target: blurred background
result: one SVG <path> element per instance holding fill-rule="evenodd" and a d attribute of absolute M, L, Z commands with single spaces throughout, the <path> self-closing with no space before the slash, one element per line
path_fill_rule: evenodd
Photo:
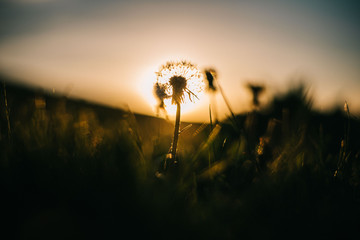
<path fill-rule="evenodd" d="M 20 83 L 42 88 L 47 91 L 120 108 L 129 107 L 132 111 L 153 116 L 156 102 L 152 94 L 152 90 L 158 68 L 168 60 L 186 59 L 196 63 L 200 69 L 215 67 L 218 74 L 218 80 L 232 105 L 234 112 L 239 113 L 250 110 L 252 94 L 244 87 L 248 81 L 266 86 L 266 94 L 261 95 L 260 101 L 265 102 L 274 95 L 287 89 L 300 79 L 307 83 L 314 98 L 314 108 L 325 110 L 343 104 L 346 99 L 354 114 L 360 111 L 360 56 L 359 1 L 345 1 L 275 0 L 271 1 L 193 0 L 171 1 L 153 0 L 120 1 L 108 0 L 1 0 L 0 5 L 0 72 Z M 205 95 L 200 102 L 184 112 L 181 119 L 189 121 L 207 121 L 209 100 Z M 216 96 L 220 119 L 229 114 L 222 97 Z"/>

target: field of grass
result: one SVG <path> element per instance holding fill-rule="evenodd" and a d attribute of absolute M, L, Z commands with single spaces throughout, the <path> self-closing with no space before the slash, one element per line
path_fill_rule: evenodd
<path fill-rule="evenodd" d="M 360 121 L 347 109 L 339 109 L 328 112 L 318 112 L 312 109 L 311 100 L 301 86 L 273 99 L 267 108 L 226 119 L 215 126 L 196 123 L 182 123 L 180 129 L 187 128 L 180 134 L 177 165 L 165 160 L 172 142 L 173 123 L 165 120 L 58 96 L 8 83 L 1 86 L 0 98 L 0 173 L 2 234 L 9 233 L 12 239 L 26 239 L 33 238 L 56 239 L 120 238 L 135 239 L 145 238 L 164 239 L 271 239 L 278 238 L 295 239 L 359 239 L 360 233 Z"/>

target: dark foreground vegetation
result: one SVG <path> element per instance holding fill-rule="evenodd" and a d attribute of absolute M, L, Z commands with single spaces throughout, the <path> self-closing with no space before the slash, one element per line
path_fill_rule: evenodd
<path fill-rule="evenodd" d="M 292 89 L 286 94 L 276 97 L 265 109 L 230 118 L 216 125 L 193 124 L 180 134 L 177 165 L 164 162 L 172 141 L 173 125 L 165 120 L 134 114 L 130 112 L 82 102 L 9 84 L 1 85 L 0 104 L 0 175 L 2 235 L 10 234 L 10 239 L 86 239 L 93 237 L 100 239 L 119 239 L 241 239 L 360 239 L 360 121 L 346 108 L 323 113 L 312 110 L 310 101 L 302 87 Z M 189 124 L 182 123 L 181 129 Z"/>

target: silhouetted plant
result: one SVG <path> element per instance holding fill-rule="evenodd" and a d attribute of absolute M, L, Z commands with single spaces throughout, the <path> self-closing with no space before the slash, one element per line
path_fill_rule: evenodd
<path fill-rule="evenodd" d="M 6 86 L 5 82 L 4 80 L 3 84 L 4 106 L 5 114 L 7 122 L 7 127 L 8 137 L 9 141 L 11 137 L 11 127 L 10 122 L 9 111 L 7 95 Z"/>
<path fill-rule="evenodd" d="M 252 101 L 253 105 L 256 109 L 258 108 L 260 104 L 259 99 L 259 95 L 264 92 L 265 88 L 265 87 L 261 85 L 251 84 L 253 83 L 249 83 L 245 86 L 251 91 L 253 97 Z"/>
<path fill-rule="evenodd" d="M 230 103 L 225 94 L 217 78 L 217 74 L 216 70 L 212 68 L 207 68 L 209 69 L 205 69 L 205 73 L 208 85 L 208 89 L 212 94 L 216 91 L 219 90 L 228 109 L 232 117 L 235 124 L 237 125 L 235 115 L 231 107 Z M 215 116 L 215 120 L 217 121 L 217 116 Z"/>
<path fill-rule="evenodd" d="M 168 62 L 164 65 L 160 67 L 160 69 L 157 73 L 157 80 L 154 87 L 158 90 L 160 97 L 163 101 L 166 98 L 171 98 L 171 104 L 175 104 L 177 107 L 175 124 L 173 141 L 171 151 L 171 158 L 174 164 L 176 161 L 176 153 L 179 131 L 180 124 L 181 104 L 187 99 L 194 102 L 194 98 L 198 98 L 197 94 L 204 90 L 204 86 L 203 77 L 201 73 L 194 64 L 186 61 L 181 61 L 177 62 Z"/>
<path fill-rule="evenodd" d="M 157 99 L 159 103 L 157 107 L 157 116 L 159 116 L 160 111 L 163 111 L 165 114 L 166 119 L 168 119 L 168 117 L 167 112 L 165 107 L 166 107 L 164 100 L 170 97 L 166 93 L 166 85 L 162 84 L 161 84 L 157 82 L 154 86 L 154 94 Z"/>
<path fill-rule="evenodd" d="M 208 83 L 207 86 L 209 91 L 214 91 L 214 93 L 217 89 L 215 81 L 217 77 L 217 73 L 215 69 L 211 68 L 207 68 L 209 69 L 205 69 L 205 73 L 207 82 Z"/>
<path fill-rule="evenodd" d="M 349 161 L 351 154 L 349 150 L 350 128 L 350 112 L 349 107 L 347 101 L 345 101 L 344 106 L 344 113 L 345 111 L 347 121 L 344 125 L 344 134 L 343 138 L 340 143 L 340 150 L 338 159 L 337 168 L 334 174 L 334 177 L 338 177 L 342 170 L 343 172 L 345 167 L 345 166 Z"/>
<path fill-rule="evenodd" d="M 207 68 L 209 69 L 205 69 L 204 73 L 205 73 L 207 85 L 207 89 L 210 96 L 209 110 L 210 126 L 212 131 L 212 127 L 213 123 L 212 120 L 212 116 L 214 113 L 215 124 L 219 123 L 218 122 L 218 116 L 217 111 L 216 102 L 215 98 L 217 90 L 216 84 L 215 82 L 217 77 L 217 73 L 215 69 L 211 68 Z"/>

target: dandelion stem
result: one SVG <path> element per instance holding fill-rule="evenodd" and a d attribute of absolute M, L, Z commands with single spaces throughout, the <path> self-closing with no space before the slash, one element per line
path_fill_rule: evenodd
<path fill-rule="evenodd" d="M 178 138 L 179 134 L 180 120 L 180 103 L 178 102 L 176 103 L 177 107 L 176 116 L 175 124 L 174 135 L 172 147 L 172 159 L 174 162 L 176 157 L 176 153 Z"/>

